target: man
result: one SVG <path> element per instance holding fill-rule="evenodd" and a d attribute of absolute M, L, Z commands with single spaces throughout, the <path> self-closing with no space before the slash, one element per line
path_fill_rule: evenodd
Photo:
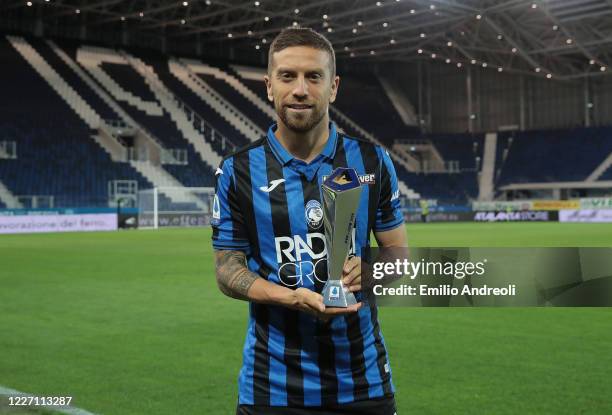
<path fill-rule="evenodd" d="M 421 218 L 423 223 L 427 223 L 428 222 L 429 208 L 427 200 L 423 199 L 422 198 L 419 202 L 421 210 Z"/>
<path fill-rule="evenodd" d="M 277 114 L 277 122 L 269 130 L 267 136 L 225 158 L 217 172 L 216 194 L 213 212 L 213 245 L 215 249 L 217 282 L 222 292 L 228 296 L 250 302 L 250 315 L 239 381 L 239 398 L 237 414 L 370 414 L 395 415 L 394 389 L 384 341 L 378 324 L 376 307 L 360 303 L 344 309 L 325 307 L 320 293 L 327 277 L 325 239 L 323 235 L 320 184 L 337 167 L 353 167 L 364 180 L 354 235 L 354 252 L 358 255 L 368 243 L 371 230 L 381 246 L 406 246 L 402 215 L 399 209 L 397 179 L 391 160 L 384 150 L 367 142 L 340 134 L 329 118 L 328 107 L 335 99 L 339 84 L 333 48 L 326 38 L 307 28 L 290 28 L 281 32 L 270 46 L 266 82 L 268 96 Z M 357 255 L 345 262 L 342 278 L 349 289 L 361 299 L 361 263 Z"/>

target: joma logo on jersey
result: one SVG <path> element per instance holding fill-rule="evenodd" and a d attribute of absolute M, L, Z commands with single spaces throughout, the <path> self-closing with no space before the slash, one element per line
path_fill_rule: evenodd
<path fill-rule="evenodd" d="M 322 233 L 307 233 L 305 239 L 298 235 L 275 237 L 275 244 L 279 278 L 284 285 L 290 287 L 307 285 L 309 281 L 312 286 L 317 281 L 324 283 L 327 279 L 327 252 L 325 240 L 325 235 Z M 354 255 L 355 237 L 355 229 L 352 230 L 352 241 L 350 253 Z M 315 248 L 315 241 L 319 242 Z"/>
<path fill-rule="evenodd" d="M 371 174 L 358 175 L 359 179 L 361 185 L 370 185 L 375 184 L 375 174 Z M 324 175 L 322 178 L 323 182 L 324 181 L 329 177 L 328 175 Z"/>

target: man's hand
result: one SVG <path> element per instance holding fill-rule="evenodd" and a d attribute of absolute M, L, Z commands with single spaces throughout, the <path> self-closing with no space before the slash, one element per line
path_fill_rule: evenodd
<path fill-rule="evenodd" d="M 306 288 L 299 288 L 294 291 L 295 300 L 292 308 L 303 311 L 315 316 L 320 319 L 326 321 L 335 316 L 349 314 L 358 311 L 361 307 L 363 303 L 358 303 L 345 308 L 326 307 L 323 302 L 323 295 Z"/>
<path fill-rule="evenodd" d="M 347 259 L 344 265 L 342 272 L 342 280 L 344 285 L 352 292 L 356 292 L 361 290 L 361 258 L 357 256 L 354 256 Z"/>
<path fill-rule="evenodd" d="M 216 277 L 219 287 L 223 293 L 233 298 L 267 304 L 279 305 L 309 313 L 325 321 L 336 315 L 342 315 L 356 312 L 361 306 L 361 302 L 346 308 L 333 308 L 325 307 L 322 295 L 306 288 L 299 288 L 295 290 L 270 282 L 249 271 L 246 265 L 246 256 L 244 252 L 219 250 L 215 252 L 216 264 Z M 354 265 L 348 275 L 355 276 Z M 356 261 L 359 266 L 360 261 Z"/>

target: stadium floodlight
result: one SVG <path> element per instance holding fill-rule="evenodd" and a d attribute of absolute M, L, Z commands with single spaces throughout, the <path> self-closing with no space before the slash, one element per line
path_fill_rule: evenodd
<path fill-rule="evenodd" d="M 161 227 L 184 227 L 207 226 L 215 214 L 219 215 L 218 204 L 215 208 L 214 199 L 215 195 L 214 188 L 210 187 L 158 187 L 153 189 L 139 190 L 138 195 L 138 220 L 139 228 L 148 229 L 157 229 Z"/>

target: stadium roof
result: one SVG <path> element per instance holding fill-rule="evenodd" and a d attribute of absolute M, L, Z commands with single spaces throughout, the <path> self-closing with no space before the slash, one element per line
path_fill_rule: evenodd
<path fill-rule="evenodd" d="M 458 66 L 477 65 L 495 70 L 566 79 L 609 74 L 612 70 L 612 0 L 380 0 L 317 0 L 313 1 L 267 0 L 4 0 L 1 5 L 3 28 L 21 30 L 25 27 L 54 34 L 65 32 L 71 27 L 86 27 L 90 38 L 94 32 L 98 40 L 105 34 L 125 32 L 133 39 L 153 38 L 160 39 L 170 52 L 173 44 L 200 43 L 236 54 L 264 54 L 268 42 L 284 27 L 295 25 L 312 27 L 326 34 L 335 46 L 339 60 L 372 61 L 395 61 L 436 60 Z"/>

